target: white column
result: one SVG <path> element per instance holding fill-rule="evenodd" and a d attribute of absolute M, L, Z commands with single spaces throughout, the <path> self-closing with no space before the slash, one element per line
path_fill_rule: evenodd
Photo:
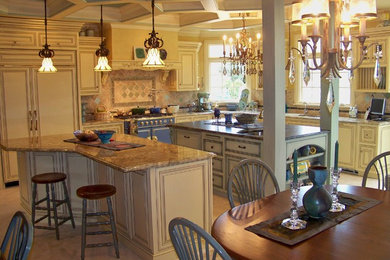
<path fill-rule="evenodd" d="M 284 0 L 262 0 L 263 43 L 264 73 L 263 101 L 264 109 L 264 135 L 262 151 L 262 158 L 273 170 L 275 174 L 281 190 L 285 190 L 286 180 L 286 154 L 285 131 L 285 73 L 284 69 L 285 53 L 285 44 L 284 5 Z"/>

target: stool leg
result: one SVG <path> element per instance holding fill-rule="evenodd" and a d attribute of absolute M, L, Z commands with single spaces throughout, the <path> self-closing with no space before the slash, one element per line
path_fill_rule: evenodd
<path fill-rule="evenodd" d="M 65 197 L 65 199 L 67 206 L 70 218 L 71 218 L 71 222 L 74 229 L 75 229 L 75 224 L 72 211 L 69 197 L 67 189 L 65 182 L 66 181 L 62 181 L 63 188 Z"/>
<path fill-rule="evenodd" d="M 52 200 L 53 207 L 54 219 L 55 224 L 56 236 L 57 240 L 61 239 L 59 237 L 58 216 L 57 211 L 57 205 L 55 191 L 54 185 L 53 183 L 49 185 L 51 186 Z"/>
<path fill-rule="evenodd" d="M 32 198 L 32 224 L 34 228 L 35 224 L 35 215 L 36 205 L 37 189 L 37 184 L 35 183 L 33 183 Z"/>
<path fill-rule="evenodd" d="M 114 220 L 114 216 L 112 208 L 111 198 L 109 197 L 107 197 L 108 211 L 109 211 L 111 227 L 112 229 L 113 240 L 115 249 L 116 257 L 119 258 L 119 253 L 118 242 L 116 230 L 116 226 Z"/>
<path fill-rule="evenodd" d="M 84 260 L 85 255 L 86 237 L 86 218 L 87 204 L 87 200 L 85 199 L 83 199 L 82 204 L 82 230 L 81 247 L 81 260 Z"/>
<path fill-rule="evenodd" d="M 50 197 L 49 188 L 49 184 L 46 184 L 46 202 L 47 206 L 48 222 L 48 226 L 51 226 L 51 218 L 50 203 Z"/>

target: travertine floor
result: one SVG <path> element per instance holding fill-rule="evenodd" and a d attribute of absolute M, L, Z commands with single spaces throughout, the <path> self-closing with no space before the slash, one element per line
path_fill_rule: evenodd
<path fill-rule="evenodd" d="M 80 225 L 76 225 L 76 229 L 72 229 L 70 225 L 65 225 L 60 227 L 60 234 L 61 238 L 59 241 L 55 239 L 55 234 L 51 231 L 37 229 L 35 233 L 33 246 L 30 255 L 30 259 L 38 259 L 40 260 L 51 259 L 59 260 L 80 259 L 80 233 L 81 235 Z M 0 239 L 2 240 L 9 222 L 13 214 L 18 210 L 23 210 L 20 205 L 19 200 L 19 187 L 11 187 L 0 191 Z M 86 249 L 86 259 L 103 259 L 116 259 L 113 248 L 95 248 L 95 249 Z M 213 215 L 214 219 L 230 208 L 228 201 L 225 197 L 214 195 L 214 210 Z M 341 174 L 340 183 L 361 186 L 361 177 L 348 174 Z M 124 245 L 120 244 L 120 251 L 121 259 L 134 260 L 138 260 L 141 258 L 138 257 L 128 249 Z M 374 179 L 368 185 L 373 186 Z"/>

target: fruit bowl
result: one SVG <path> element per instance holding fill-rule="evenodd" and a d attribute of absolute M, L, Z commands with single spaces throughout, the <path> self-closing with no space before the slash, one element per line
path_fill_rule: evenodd
<path fill-rule="evenodd" d="M 103 144 L 107 144 L 110 143 L 110 140 L 112 136 L 115 132 L 114 130 L 94 130 L 95 135 L 96 134 Z"/>
<path fill-rule="evenodd" d="M 98 139 L 98 136 L 93 131 L 89 130 L 77 130 L 73 132 L 75 133 L 74 134 L 77 139 L 81 141 L 88 142 L 94 141 Z"/>
<path fill-rule="evenodd" d="M 253 124 L 255 122 L 257 115 L 255 114 L 248 114 L 242 113 L 244 114 L 237 114 L 235 117 L 239 124 Z"/>

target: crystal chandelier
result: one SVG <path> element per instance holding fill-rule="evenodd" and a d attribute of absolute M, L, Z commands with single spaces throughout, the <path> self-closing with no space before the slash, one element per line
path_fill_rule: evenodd
<path fill-rule="evenodd" d="M 57 70 L 54 66 L 51 58 L 54 56 L 54 50 L 50 49 L 48 44 L 47 43 L 47 9 L 46 0 L 44 1 L 45 19 L 45 45 L 43 45 L 43 49 L 39 51 L 39 55 L 42 59 L 43 57 L 42 65 L 38 70 L 38 72 L 43 73 L 50 73 L 57 72 Z"/>
<path fill-rule="evenodd" d="M 339 70 L 350 70 L 350 76 L 353 77 L 353 71 L 361 65 L 367 54 L 367 49 L 376 44 L 376 63 L 374 71 L 374 81 L 378 85 L 382 78 L 381 71 L 379 65 L 379 60 L 382 56 L 381 47 L 376 43 L 372 43 L 365 47 L 365 40 L 369 37 L 365 34 L 367 20 L 376 18 L 376 0 L 303 0 L 292 4 L 292 24 L 301 26 L 301 34 L 299 42 L 301 46 L 301 50 L 294 48 L 291 49 L 288 61 L 289 71 L 289 78 L 291 85 L 295 80 L 295 74 L 293 50 L 298 51 L 302 59 L 304 65 L 303 74 L 303 79 L 306 85 L 310 79 L 310 70 L 322 70 L 321 77 L 331 80 L 336 77 L 340 78 Z M 352 51 L 352 42 L 350 32 L 351 27 L 359 26 L 359 33 L 356 37 L 359 43 L 359 57 L 353 57 L 354 64 L 351 63 Z M 329 7 L 329 2 L 333 2 L 334 6 L 334 41 L 328 38 L 328 29 L 332 25 L 329 21 L 330 16 Z M 312 35 L 307 36 L 307 27 L 312 25 Z M 317 54 L 320 45 L 322 56 L 319 58 Z M 321 22 L 323 30 L 322 35 L 320 33 L 320 26 Z M 309 65 L 310 54 L 312 58 Z"/>
<path fill-rule="evenodd" d="M 229 38 L 229 56 L 226 56 L 226 43 L 227 37 L 225 34 L 223 37 L 223 74 L 226 75 L 227 74 L 226 63 L 229 62 L 231 63 L 231 74 L 234 75 L 244 74 L 249 75 L 258 74 L 260 79 L 262 72 L 262 54 L 260 51 L 260 32 L 256 36 L 257 40 L 253 41 L 245 27 L 245 19 L 246 13 L 240 14 L 242 17 L 243 27 L 241 32 L 237 33 L 235 43 L 232 37 Z"/>
<path fill-rule="evenodd" d="M 96 71 L 107 72 L 112 70 L 108 63 L 107 55 L 108 56 L 109 55 L 109 51 L 105 46 L 105 44 L 103 38 L 103 8 L 101 4 L 101 17 L 100 21 L 101 37 L 101 42 L 100 47 L 97 51 L 96 49 L 96 55 L 98 58 L 98 63 L 96 67 L 93 69 Z"/>
<path fill-rule="evenodd" d="M 150 37 L 144 41 L 144 45 L 147 51 L 147 55 L 146 59 L 143 64 L 144 67 L 165 67 L 165 63 L 161 60 L 160 55 L 160 47 L 161 49 L 164 43 L 162 39 L 157 37 L 158 32 L 155 32 L 154 25 L 154 0 L 151 1 L 152 13 L 152 31 L 153 32 L 149 33 Z"/>

